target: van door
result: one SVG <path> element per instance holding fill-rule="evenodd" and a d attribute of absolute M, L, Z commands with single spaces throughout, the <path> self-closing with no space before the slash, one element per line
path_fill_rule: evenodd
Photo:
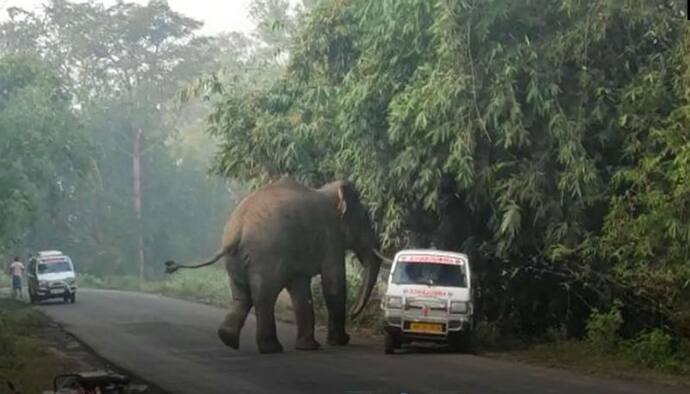
<path fill-rule="evenodd" d="M 29 263 L 27 269 L 27 278 L 29 291 L 30 291 L 34 290 L 38 288 L 38 280 L 36 272 L 37 266 L 37 264 L 36 259 L 32 259 Z"/>

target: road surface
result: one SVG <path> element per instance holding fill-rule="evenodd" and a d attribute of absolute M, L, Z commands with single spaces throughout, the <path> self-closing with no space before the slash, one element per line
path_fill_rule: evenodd
<path fill-rule="evenodd" d="M 366 339 L 354 338 L 349 346 L 336 348 L 325 345 L 318 352 L 302 352 L 293 350 L 295 327 L 288 324 L 279 324 L 279 337 L 286 351 L 282 354 L 258 355 L 254 342 L 254 320 L 252 314 L 245 326 L 239 352 L 224 347 L 216 337 L 216 330 L 225 313 L 222 309 L 159 296 L 127 292 L 81 289 L 76 304 L 44 304 L 39 308 L 107 359 L 172 393 L 437 393 L 679 393 L 685 390 L 589 377 L 563 371 L 527 366 L 475 356 L 423 351 L 416 351 L 389 356 L 383 354 L 382 345 Z"/>

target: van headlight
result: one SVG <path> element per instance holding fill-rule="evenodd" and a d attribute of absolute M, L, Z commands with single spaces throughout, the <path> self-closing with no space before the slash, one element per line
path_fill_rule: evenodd
<path fill-rule="evenodd" d="M 49 281 L 43 280 L 39 280 L 38 282 L 38 286 L 41 287 L 48 287 L 49 285 Z"/>
<path fill-rule="evenodd" d="M 64 281 L 69 285 L 71 285 L 75 284 L 76 280 L 75 278 L 68 278 Z"/>
<path fill-rule="evenodd" d="M 452 303 L 451 301 L 450 311 L 451 313 L 455 313 L 464 314 L 468 313 L 469 308 L 467 302 L 453 301 Z"/>
<path fill-rule="evenodd" d="M 387 308 L 394 309 L 401 309 L 402 307 L 402 297 L 398 296 L 387 296 L 386 299 L 386 304 Z"/>

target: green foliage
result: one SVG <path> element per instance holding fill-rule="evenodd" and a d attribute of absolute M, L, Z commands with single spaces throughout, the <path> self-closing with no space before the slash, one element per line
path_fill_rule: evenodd
<path fill-rule="evenodd" d="M 181 272 L 172 276 L 169 280 L 165 281 L 144 284 L 143 290 L 151 292 L 179 297 L 212 304 L 226 306 L 231 298 L 231 292 L 229 286 L 229 281 L 224 270 L 220 269 L 208 269 L 195 271 Z"/>
<path fill-rule="evenodd" d="M 142 282 L 135 276 L 119 276 L 115 275 L 104 277 L 100 277 L 89 274 L 80 274 L 78 280 L 79 286 L 85 288 L 93 288 L 141 291 L 181 298 L 223 306 L 227 305 L 231 296 L 228 279 L 223 269 L 211 269 L 202 270 L 183 270 L 163 280 L 157 280 Z"/>
<path fill-rule="evenodd" d="M 620 340 L 619 331 L 623 323 L 623 319 L 620 311 L 618 307 L 614 307 L 608 313 L 601 313 L 596 310 L 593 311 L 588 320 L 586 325 L 587 331 L 587 341 L 595 351 L 608 352 L 615 351 Z"/>
<path fill-rule="evenodd" d="M 632 365 L 666 372 L 683 374 L 690 371 L 687 361 L 690 356 L 689 350 L 682 340 L 675 340 L 669 333 L 657 328 L 642 332 L 634 337 L 626 340 L 620 337 L 620 330 L 624 322 L 619 307 L 615 305 L 608 313 L 601 313 L 595 310 L 587 320 L 587 346 L 591 352 L 625 360 Z"/>
<path fill-rule="evenodd" d="M 491 349 L 498 346 L 501 341 L 501 333 L 498 327 L 493 323 L 485 321 L 480 321 L 475 323 L 473 334 L 480 346 L 485 350 Z"/>
<path fill-rule="evenodd" d="M 0 57 L 0 156 L 0 252 L 15 246 L 23 241 L 26 225 L 31 222 L 39 208 L 69 197 L 70 189 L 83 177 L 90 148 L 87 139 L 72 113 L 70 107 L 69 96 L 65 94 L 63 82 L 45 65 L 33 58 L 22 56 Z"/>
<path fill-rule="evenodd" d="M 628 351 L 631 357 L 636 361 L 647 367 L 659 367 L 666 368 L 668 364 L 674 357 L 673 340 L 669 334 L 657 329 L 643 333 L 632 341 L 629 345 Z"/>

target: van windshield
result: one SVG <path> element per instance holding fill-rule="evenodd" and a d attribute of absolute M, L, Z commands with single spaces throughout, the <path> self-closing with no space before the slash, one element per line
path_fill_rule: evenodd
<path fill-rule="evenodd" d="M 37 269 L 39 274 L 53 273 L 66 272 L 70 272 L 73 270 L 67 260 L 63 260 L 61 261 L 39 262 Z"/>
<path fill-rule="evenodd" d="M 423 284 L 433 286 L 462 287 L 466 287 L 466 274 L 464 265 L 453 264 L 433 263 L 408 261 L 406 262 L 398 262 L 392 277 L 392 283 L 397 284 Z"/>

